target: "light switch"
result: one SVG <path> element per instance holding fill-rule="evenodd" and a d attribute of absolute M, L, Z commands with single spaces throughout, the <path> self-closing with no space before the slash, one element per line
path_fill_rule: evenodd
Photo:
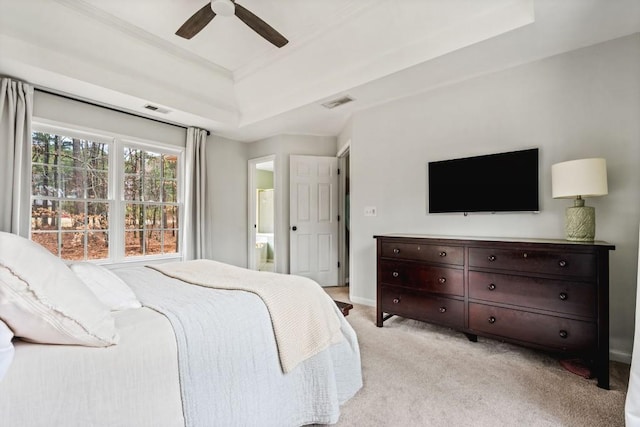
<path fill-rule="evenodd" d="M 364 215 L 367 216 L 375 216 L 377 215 L 377 211 L 376 207 L 370 206 L 364 208 Z"/>

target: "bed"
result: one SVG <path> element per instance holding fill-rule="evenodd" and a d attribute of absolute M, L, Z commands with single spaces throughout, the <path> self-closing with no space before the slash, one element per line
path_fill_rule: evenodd
<path fill-rule="evenodd" d="M 70 268 L 31 241 L 0 232 L 0 319 L 18 339 L 10 340 L 12 358 L 0 383 L 0 425 L 24 426 L 298 426 L 312 424 L 332 424 L 338 421 L 340 407 L 362 387 L 360 357 L 357 336 L 337 307 L 317 284 L 300 286 L 317 293 L 315 298 L 291 289 L 300 284 L 294 276 L 255 272 L 211 261 L 195 262 L 199 276 L 178 278 L 176 273 L 195 263 L 175 263 L 172 271 L 160 271 L 164 267 L 130 266 L 110 270 L 94 264 L 78 263 Z M 272 299 L 258 292 L 244 288 L 246 283 L 259 281 L 258 287 L 277 288 L 280 283 L 289 283 L 285 298 Z M 273 314 L 277 304 L 283 299 L 295 302 L 284 315 Z M 17 308 L 16 300 L 28 294 L 43 306 L 34 311 L 34 301 Z M 6 333 L 4 347 L 0 327 L 0 379 L 2 375 L 2 358 L 8 360 Z M 337 327 L 336 333 L 321 331 L 324 323 Z M 233 283 L 224 289 L 215 282 Z M 320 339 L 320 343 L 311 349 L 311 341 Z M 54 307 L 56 313 L 42 313 Z M 293 349 L 283 354 L 287 344 Z M 296 342 L 304 343 L 300 351 Z"/>

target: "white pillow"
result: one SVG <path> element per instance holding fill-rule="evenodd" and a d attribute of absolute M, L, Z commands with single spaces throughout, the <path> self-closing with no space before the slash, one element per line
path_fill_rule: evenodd
<path fill-rule="evenodd" d="M 15 350 L 12 341 L 14 335 L 5 323 L 0 320 L 0 382 L 8 370 L 11 363 L 13 359 Z"/>
<path fill-rule="evenodd" d="M 89 288 L 97 297 L 100 301 L 113 311 L 123 310 L 133 308 L 140 308 L 141 304 L 138 300 L 133 292 L 123 280 L 110 270 L 102 266 L 88 262 L 73 263 L 69 267 Z"/>
<path fill-rule="evenodd" d="M 29 240 L 13 234 L 0 232 L 0 317 L 11 329 L 15 335 L 29 341 L 41 343 L 80 345 L 102 347 L 115 344 L 119 339 L 111 313 L 62 261 L 41 246 Z"/>

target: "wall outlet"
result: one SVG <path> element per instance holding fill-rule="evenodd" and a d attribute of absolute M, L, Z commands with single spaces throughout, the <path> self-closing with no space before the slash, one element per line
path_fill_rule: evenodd
<path fill-rule="evenodd" d="M 375 216 L 377 215 L 377 211 L 376 207 L 369 206 L 364 208 L 364 216 Z"/>

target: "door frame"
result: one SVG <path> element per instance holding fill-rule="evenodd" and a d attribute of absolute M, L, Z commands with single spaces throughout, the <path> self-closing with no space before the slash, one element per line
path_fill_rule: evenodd
<path fill-rule="evenodd" d="M 279 249 L 277 246 L 278 237 L 280 232 L 278 218 L 281 213 L 277 207 L 278 205 L 276 201 L 278 196 L 277 181 L 277 157 L 274 153 L 273 155 L 264 156 L 248 160 L 248 179 L 247 202 L 248 209 L 247 216 L 247 234 L 248 238 L 247 247 L 247 268 L 254 270 L 256 262 L 255 251 L 257 226 L 256 221 L 257 210 L 256 199 L 256 168 L 257 164 L 273 161 L 273 180 L 274 202 L 274 267 L 277 272 L 277 260 Z"/>
<path fill-rule="evenodd" d="M 344 146 L 339 150 L 337 154 L 340 173 L 338 181 L 338 206 L 340 218 L 338 230 L 338 258 L 340 265 L 338 272 L 338 286 L 347 286 L 350 282 L 350 277 L 351 265 L 345 268 L 350 261 L 346 257 L 346 234 L 344 230 L 344 226 L 346 219 L 346 210 L 345 199 L 346 195 L 347 161 L 350 163 L 350 154 L 351 140 L 348 140 Z M 346 273 L 348 269 L 349 274 Z"/>

